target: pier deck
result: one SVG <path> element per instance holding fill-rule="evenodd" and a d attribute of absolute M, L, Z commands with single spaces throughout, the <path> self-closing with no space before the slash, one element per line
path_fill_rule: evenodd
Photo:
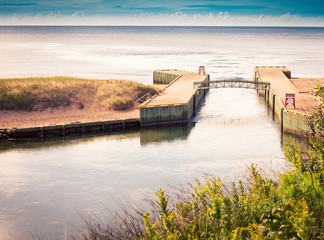
<path fill-rule="evenodd" d="M 209 81 L 209 74 L 204 74 L 200 75 L 197 73 L 178 70 L 158 70 L 153 73 L 153 81 L 156 83 L 169 83 L 168 87 L 161 92 L 157 96 L 141 105 L 140 110 L 141 126 L 161 125 L 165 124 L 184 123 L 188 122 L 195 111 L 196 108 L 203 97 L 206 90 L 199 90 L 193 83 L 196 81 Z"/>
<path fill-rule="evenodd" d="M 197 89 L 193 87 L 193 83 L 196 81 L 203 81 L 206 77 L 206 75 L 200 75 L 196 73 L 192 72 L 188 72 L 179 70 L 172 70 L 168 72 L 170 72 L 174 74 L 181 75 L 179 78 L 155 98 L 150 101 L 150 102 L 146 104 L 147 107 L 159 105 L 179 104 L 183 104 L 188 102 L 194 93 Z"/>
<path fill-rule="evenodd" d="M 255 67 L 254 77 L 256 81 L 262 81 L 270 82 L 272 89 L 264 91 L 266 100 L 273 111 L 273 116 L 276 115 L 280 121 L 281 131 L 300 135 L 300 134 L 304 135 L 311 130 L 308 123 L 308 116 L 317 110 L 321 103 L 319 100 L 314 97 L 314 91 L 317 87 L 317 84 L 324 85 L 324 78 L 291 78 L 291 73 L 289 69 L 285 67 Z M 295 93 L 295 103 L 296 109 L 292 104 L 288 104 L 285 108 L 285 97 L 286 93 Z"/>
<path fill-rule="evenodd" d="M 289 110 L 304 114 L 310 114 L 316 110 L 321 103 L 313 97 L 313 89 L 317 87 L 317 83 L 324 84 L 324 78 L 291 78 L 291 74 L 289 70 L 285 67 L 257 67 L 257 69 L 260 79 L 265 82 L 270 82 L 271 86 L 271 90 L 280 98 L 283 103 L 285 102 L 285 93 L 295 93 L 296 105 L 296 109 L 290 104 L 287 105 L 286 109 Z"/>

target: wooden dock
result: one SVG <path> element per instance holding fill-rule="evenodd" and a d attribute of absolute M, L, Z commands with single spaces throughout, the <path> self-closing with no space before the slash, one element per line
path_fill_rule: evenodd
<path fill-rule="evenodd" d="M 289 69 L 285 67 L 257 67 L 256 69 L 258 73 L 261 80 L 266 82 L 270 82 L 272 91 L 279 97 L 284 104 L 285 100 L 285 93 L 294 93 L 296 98 L 296 109 L 290 103 L 285 109 L 293 111 L 303 114 L 309 114 L 313 112 L 317 109 L 320 104 L 320 102 L 314 98 L 313 93 L 313 89 L 316 89 L 317 83 L 324 84 L 324 79 L 320 78 L 291 78 L 291 74 Z"/>
<path fill-rule="evenodd" d="M 305 134 L 309 129 L 307 122 L 307 118 L 311 113 L 315 112 L 321 103 L 319 100 L 314 97 L 314 91 L 316 88 L 318 83 L 323 86 L 324 82 L 323 78 L 291 78 L 291 72 L 287 67 L 281 66 L 268 66 L 257 66 L 254 71 L 254 81 L 270 82 L 271 86 L 271 91 L 265 91 L 266 100 L 273 110 L 273 114 L 279 118 L 282 131 L 299 134 Z M 286 94 L 295 94 L 295 107 L 291 104 L 285 105 Z"/>
<path fill-rule="evenodd" d="M 199 103 L 207 90 L 199 90 L 198 87 L 193 84 L 196 81 L 209 81 L 209 74 L 201 74 L 178 70 L 158 70 L 153 73 L 154 77 L 153 81 L 158 83 L 160 82 L 169 83 L 165 90 L 150 100 L 141 105 L 140 112 L 141 126 L 163 125 L 167 124 L 186 123 L 189 121 Z"/>

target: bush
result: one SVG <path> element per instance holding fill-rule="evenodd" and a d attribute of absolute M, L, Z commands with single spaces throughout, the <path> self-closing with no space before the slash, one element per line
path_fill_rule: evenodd
<path fill-rule="evenodd" d="M 243 186 L 241 181 L 237 187 L 234 183 L 231 191 L 227 192 L 221 180 L 213 178 L 209 179 L 203 184 L 197 181 L 196 186 L 192 187 L 193 192 L 190 199 L 186 201 L 179 201 L 169 208 L 169 198 L 162 189 L 157 192 L 158 199 L 157 202 L 161 213 L 157 219 L 151 218 L 151 214 L 147 212 L 144 217 L 145 229 L 143 233 L 143 239 L 261 239 L 322 239 L 323 235 L 322 229 L 323 219 L 314 217 L 314 209 L 311 202 L 304 198 L 287 198 L 287 191 L 286 184 L 280 186 L 278 182 L 266 179 L 261 176 L 253 165 L 251 166 L 252 181 L 251 186 L 247 187 Z M 285 174 L 284 177 L 295 177 L 295 171 Z"/>
<path fill-rule="evenodd" d="M 132 99 L 130 98 L 116 97 L 116 98 L 110 101 L 110 108 L 112 108 L 114 110 L 126 110 L 132 108 L 134 105 L 134 103 Z"/>
<path fill-rule="evenodd" d="M 262 176 L 253 164 L 250 169 L 251 177 L 251 182 L 245 185 L 240 181 L 229 189 L 225 187 L 222 180 L 218 178 L 206 178 L 203 183 L 197 180 L 195 184 L 191 185 L 191 191 L 179 193 L 175 198 L 171 198 L 161 189 L 156 192 L 157 199 L 152 210 L 143 215 L 143 225 L 139 224 L 140 214 L 132 215 L 127 211 L 123 216 L 119 215 L 118 229 L 110 227 L 98 228 L 97 224 L 88 224 L 87 239 L 233 239 L 323 239 L 323 216 L 321 212 L 321 207 L 317 203 L 315 191 L 318 191 L 320 197 L 323 201 L 323 193 L 320 189 L 319 182 L 315 184 L 316 190 L 311 187 L 310 175 L 302 173 L 297 167 L 293 170 L 282 175 L 280 179 L 276 181 L 262 177 Z"/>

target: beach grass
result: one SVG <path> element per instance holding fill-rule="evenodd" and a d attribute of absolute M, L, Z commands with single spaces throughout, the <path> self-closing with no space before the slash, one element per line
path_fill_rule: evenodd
<path fill-rule="evenodd" d="M 157 93 L 159 89 L 151 85 L 145 85 L 137 82 L 125 80 L 107 80 L 87 79 L 68 77 L 42 77 L 34 78 L 22 78 L 0 79 L 0 110 L 38 111 L 42 111 L 46 109 L 50 109 L 73 106 L 73 105 L 81 109 L 87 107 L 92 107 L 115 110 L 126 110 L 131 109 L 134 105 L 134 101 L 145 94 L 149 92 L 153 95 Z"/>

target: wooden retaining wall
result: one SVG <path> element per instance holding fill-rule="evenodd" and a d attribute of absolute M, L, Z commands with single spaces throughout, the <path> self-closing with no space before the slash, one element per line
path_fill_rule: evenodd
<path fill-rule="evenodd" d="M 190 98 L 187 102 L 179 103 L 173 103 L 162 105 L 147 105 L 145 104 L 141 105 L 140 112 L 141 122 L 141 126 L 155 126 L 162 125 L 183 124 L 188 123 L 190 119 L 194 114 L 199 104 L 204 97 L 208 89 L 200 90 L 202 89 L 193 89 L 192 94 Z M 209 75 L 206 75 L 204 81 L 209 81 Z M 177 78 L 170 83 L 171 84 L 178 79 Z M 166 76 L 171 76 L 170 74 Z M 178 90 L 181 91 L 181 89 Z"/>
<path fill-rule="evenodd" d="M 0 130 L 0 139 L 6 139 L 10 138 L 14 139 L 33 138 L 37 138 L 58 136 L 62 136 L 76 134 L 95 133 L 115 131 L 121 131 L 125 129 L 140 129 L 140 119 L 126 119 L 124 120 L 109 121 L 97 122 L 79 123 L 75 123 L 64 125 L 45 126 L 41 127 L 26 128 L 6 130 L 4 129 Z M 1 135 L 2 132 L 8 133 Z"/>
<path fill-rule="evenodd" d="M 178 78 L 181 77 L 181 74 L 177 74 L 172 72 L 173 71 L 178 71 L 175 69 L 171 69 L 173 70 L 155 70 L 153 73 L 153 83 L 156 84 L 169 84 Z"/>
<path fill-rule="evenodd" d="M 282 132 L 285 132 L 300 135 L 305 135 L 310 129 L 307 122 L 309 116 L 305 114 L 300 113 L 289 110 L 287 110 L 279 96 L 271 90 L 267 90 L 263 91 L 259 91 L 259 95 L 264 95 L 266 101 L 272 110 L 273 116 L 277 116 L 279 120 Z M 256 67 L 255 69 L 254 78 L 255 81 L 262 81 Z M 291 78 L 291 73 L 288 69 L 283 72 L 287 78 Z M 271 68 L 276 68 L 275 66 Z"/>

